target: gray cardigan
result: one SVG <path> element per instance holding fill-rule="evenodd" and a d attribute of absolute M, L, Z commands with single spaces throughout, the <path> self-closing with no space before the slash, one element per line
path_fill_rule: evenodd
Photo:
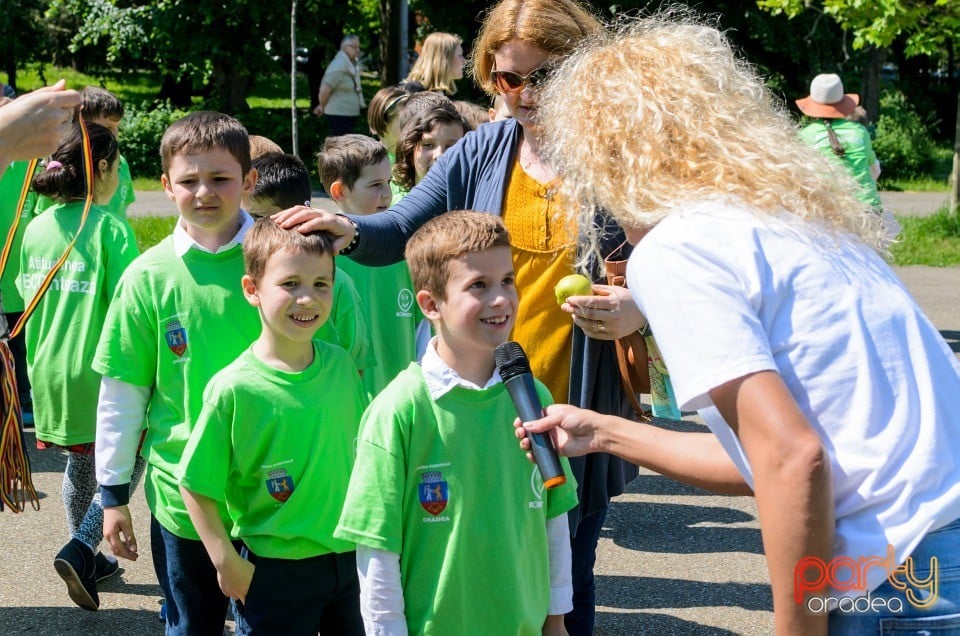
<path fill-rule="evenodd" d="M 348 255 L 358 262 L 369 265 L 387 265 L 402 259 L 405 242 L 426 221 L 447 211 L 469 209 L 500 215 L 508 177 L 520 140 L 522 129 L 513 118 L 483 125 L 467 135 L 441 157 L 424 178 L 406 197 L 384 213 L 352 218 L 359 226 L 359 239 L 355 250 Z M 569 403 L 604 413 L 630 417 L 630 406 L 621 388 L 613 342 L 590 339 L 578 328 L 574 326 L 569 395 Z M 593 454 L 582 458 L 571 458 L 571 465 L 578 482 L 579 507 L 570 513 L 571 530 L 575 530 L 580 517 L 600 511 L 606 507 L 610 498 L 622 493 L 626 484 L 638 474 L 635 466 L 608 454 Z M 598 214 L 597 222 L 607 227 L 602 253 L 609 254 L 624 241 L 623 232 L 607 217 Z M 602 265 L 597 265 L 594 278 L 598 282 L 605 283 Z"/>

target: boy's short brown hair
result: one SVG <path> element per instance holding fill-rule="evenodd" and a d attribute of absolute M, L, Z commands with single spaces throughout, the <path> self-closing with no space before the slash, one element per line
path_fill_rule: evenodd
<path fill-rule="evenodd" d="M 387 149 L 378 141 L 364 135 L 356 134 L 345 135 L 326 138 L 323 147 L 317 154 L 318 175 L 326 192 L 330 195 L 332 183 L 340 181 L 349 188 L 353 188 L 364 167 L 375 166 L 388 159 Z"/>
<path fill-rule="evenodd" d="M 249 135 L 251 161 L 259 157 L 267 154 L 280 153 L 284 152 L 281 146 L 272 140 L 264 136 L 258 135 Z"/>
<path fill-rule="evenodd" d="M 86 86 L 80 92 L 82 104 L 81 114 L 85 121 L 91 121 L 102 119 L 118 120 L 122 119 L 125 111 L 121 100 L 112 93 L 103 88 L 92 86 Z"/>
<path fill-rule="evenodd" d="M 332 235 L 326 232 L 312 232 L 306 235 L 295 229 L 286 230 L 269 218 L 259 218 L 245 236 L 242 247 L 244 259 L 245 271 L 255 282 L 259 282 L 264 275 L 267 261 L 272 254 L 279 252 L 314 254 L 321 256 L 329 254 L 332 259 L 335 255 Z"/>
<path fill-rule="evenodd" d="M 190 113 L 169 126 L 161 139 L 160 150 L 163 172 L 167 173 L 171 159 L 178 155 L 209 151 L 215 148 L 222 148 L 231 154 L 239 163 L 244 176 L 248 174 L 251 168 L 250 145 L 247 130 L 239 121 L 228 115 L 211 111 L 199 111 Z"/>
<path fill-rule="evenodd" d="M 445 286 L 448 279 L 448 262 L 465 254 L 502 246 L 510 247 L 509 234 L 501 219 L 496 215 L 468 210 L 445 213 L 430 220 L 414 233 L 406 245 L 405 256 L 415 291 L 426 290 L 439 299 L 445 298 Z"/>

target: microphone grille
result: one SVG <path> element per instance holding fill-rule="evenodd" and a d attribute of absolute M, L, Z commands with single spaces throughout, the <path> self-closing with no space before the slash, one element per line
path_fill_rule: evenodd
<path fill-rule="evenodd" d="M 494 353 L 497 367 L 503 380 L 509 379 L 523 373 L 530 373 L 531 370 L 528 358 L 520 345 L 512 340 L 497 346 Z"/>

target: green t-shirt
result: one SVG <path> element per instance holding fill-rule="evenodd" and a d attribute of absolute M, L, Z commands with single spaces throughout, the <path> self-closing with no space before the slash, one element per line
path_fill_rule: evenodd
<path fill-rule="evenodd" d="M 233 536 L 242 540 L 258 556 L 285 559 L 299 559 L 354 550 L 354 543 L 333 538 L 353 464 L 358 427 L 365 403 L 360 379 L 349 356 L 337 346 L 315 341 L 315 361 L 301 373 L 279 371 L 258 359 L 250 349 L 214 376 L 206 388 L 203 408 L 183 455 L 181 484 L 192 491 L 215 500 L 224 500 L 233 525 Z"/>
<path fill-rule="evenodd" d="M 562 460 L 568 483 L 545 491 L 538 470 L 519 449 L 512 428 L 517 414 L 503 383 L 480 391 L 457 387 L 433 402 L 418 364 L 412 364 L 376 397 L 364 414 L 356 462 L 336 537 L 399 554 L 406 620 L 411 634 L 461 635 L 518 634 L 539 635 L 549 610 L 550 576 L 546 521 L 576 506 L 576 485 L 566 458 Z M 548 389 L 537 381 L 537 391 L 545 404 L 551 400 Z"/>
<path fill-rule="evenodd" d="M 20 224 L 14 236 L 7 265 L 0 279 L 0 302 L 4 313 L 22 312 L 25 306 L 17 285 L 20 272 L 20 261 L 19 257 L 23 236 L 27 226 L 34 216 L 36 203 L 36 194 L 31 188 L 28 193 Z M 7 234 L 13 222 L 19 197 L 29 161 L 17 161 L 10 164 L 0 179 L 0 240 L 5 243 Z"/>
<path fill-rule="evenodd" d="M 167 530 L 181 538 L 200 539 L 192 525 L 179 492 L 178 465 L 202 403 L 203 390 L 212 376 L 238 357 L 260 333 L 259 313 L 245 300 L 239 283 L 244 271 L 241 246 L 237 245 L 214 255 L 192 247 L 182 258 L 175 254 L 171 235 L 133 261 L 122 277 L 108 314 L 92 366 L 97 372 L 133 385 L 152 388 L 145 424 L 147 432 L 141 453 L 149 464 L 143 486 L 150 511 Z"/>
<path fill-rule="evenodd" d="M 96 412 L 101 376 L 90 367 L 110 302 L 123 272 L 139 253 L 132 229 L 127 222 L 97 206 L 92 206 L 82 233 L 24 328 L 28 370 L 33 396 L 37 439 L 65 446 L 93 442 L 96 437 Z M 22 275 L 19 284 L 24 299 L 32 299 L 49 270 L 61 256 L 78 229 L 84 204 L 80 201 L 54 205 L 32 221 L 24 234 L 20 258 Z"/>
<path fill-rule="evenodd" d="M 373 267 L 361 265 L 346 257 L 337 257 L 337 266 L 348 273 L 352 279 L 360 296 L 370 330 L 372 355 L 371 364 L 363 370 L 363 385 L 370 399 L 376 395 L 401 371 L 416 359 L 416 328 L 422 316 L 417 305 L 408 268 L 405 261 L 382 267 Z"/>
<path fill-rule="evenodd" d="M 324 322 L 315 334 L 316 339 L 338 345 L 349 353 L 358 370 L 364 370 L 374 362 L 372 352 L 370 330 L 365 318 L 361 300 L 351 277 L 337 266 L 335 275 L 332 306 L 328 320 Z"/>
<path fill-rule="evenodd" d="M 857 194 L 857 198 L 877 208 L 881 207 L 881 201 L 874 181 L 870 174 L 870 167 L 877 162 L 868 131 L 864 126 L 856 122 L 841 120 L 831 120 L 831 125 L 846 154 L 841 158 L 833 152 L 826 127 L 821 120 L 816 120 L 802 129 L 800 135 L 804 142 L 816 148 L 823 154 L 844 165 L 861 186 L 861 191 Z"/>
<path fill-rule="evenodd" d="M 110 201 L 105 207 L 109 210 L 122 218 L 127 219 L 127 207 L 135 201 L 135 195 L 133 182 L 128 162 L 122 155 L 119 155 L 120 164 L 118 169 L 119 183 L 116 191 Z"/>

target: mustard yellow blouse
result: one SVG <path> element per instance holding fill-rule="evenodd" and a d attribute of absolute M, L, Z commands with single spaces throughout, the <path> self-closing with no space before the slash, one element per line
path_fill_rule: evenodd
<path fill-rule="evenodd" d="M 507 184 L 502 217 L 510 234 L 519 300 L 518 312 L 512 336 L 524 349 L 530 360 L 533 374 L 549 388 L 555 401 L 568 402 L 568 395 L 573 323 L 570 315 L 560 310 L 555 298 L 554 287 L 561 278 L 572 273 L 576 252 L 576 222 L 565 215 L 558 196 L 551 193 L 554 184 L 542 184 L 530 177 L 515 159 Z"/>

